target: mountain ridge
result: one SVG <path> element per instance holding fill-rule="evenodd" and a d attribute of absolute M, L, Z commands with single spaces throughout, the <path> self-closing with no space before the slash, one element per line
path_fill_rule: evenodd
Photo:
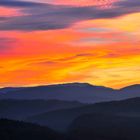
<path fill-rule="evenodd" d="M 133 84 L 119 88 L 113 88 L 106 86 L 100 85 L 96 85 L 86 82 L 88 83 L 84 82 L 69 82 L 71 83 L 67 82 L 69 83 L 52 84 L 44 85 L 30 86 L 20 86 L 16 87 L 16 86 L 1 87 L 0 90 L 1 92 L 1 90 L 10 89 L 8 90 L 12 89 L 10 90 L 14 89 L 18 89 L 16 90 L 21 89 L 32 88 L 47 87 L 51 87 L 62 86 L 60 87 L 65 86 L 75 86 L 73 85 L 77 86 L 80 85 L 78 86 L 83 86 L 81 85 L 85 86 L 100 87 L 102 87 L 115 90 L 121 90 L 129 87 L 140 86 L 140 84 Z"/>
<path fill-rule="evenodd" d="M 102 86 L 97 86 L 86 83 L 75 83 L 58 84 L 54 85 L 46 85 L 31 87 L 12 88 L 8 88 L 6 93 L 6 88 L 4 89 L 0 89 L 1 94 L 0 95 L 0 99 L 25 99 L 34 100 L 38 99 L 51 100 L 55 99 L 58 100 L 75 101 L 87 103 L 93 103 L 106 101 L 121 100 L 129 98 L 140 97 L 140 86 L 139 84 L 131 85 L 129 86 L 118 90 Z M 1 92 L 4 90 L 5 90 L 5 92 Z"/>

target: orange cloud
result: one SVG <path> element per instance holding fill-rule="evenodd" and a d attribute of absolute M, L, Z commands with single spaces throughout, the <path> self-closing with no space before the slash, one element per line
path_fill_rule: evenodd
<path fill-rule="evenodd" d="M 22 32 L 18 31 L 7 31 L 0 32 L 0 38 L 11 38 L 16 41 L 7 44 L 6 52 L 2 53 L 2 46 L 0 46 L 0 75 L 1 79 L 0 82 L 0 86 L 16 86 L 33 85 L 48 84 L 68 82 L 89 82 L 93 84 L 102 85 L 117 88 L 131 84 L 140 83 L 139 65 L 140 63 L 140 42 L 139 38 L 140 32 L 139 28 L 140 24 L 140 13 L 133 14 L 124 16 L 117 18 L 108 19 L 92 20 L 80 22 L 68 28 L 59 30 L 39 31 Z M 9 14 L 6 8 L 7 13 L 3 11 L 3 15 L 15 15 L 15 13 L 9 12 Z"/>

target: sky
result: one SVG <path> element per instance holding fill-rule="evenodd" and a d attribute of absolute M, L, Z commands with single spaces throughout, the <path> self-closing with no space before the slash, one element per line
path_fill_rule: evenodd
<path fill-rule="evenodd" d="M 83 82 L 115 88 L 119 88 L 134 84 L 140 84 L 140 7 L 140 0 L 0 0 L 0 87 L 23 86 L 28 86 L 52 84 L 78 82 Z"/>

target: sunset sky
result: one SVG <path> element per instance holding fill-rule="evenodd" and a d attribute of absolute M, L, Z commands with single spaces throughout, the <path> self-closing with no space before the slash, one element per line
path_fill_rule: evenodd
<path fill-rule="evenodd" d="M 29 86 L 51 84 L 75 82 L 85 82 L 97 85 L 101 85 L 115 88 L 119 88 L 134 84 L 140 84 L 140 0 L 0 0 L 0 87 L 11 86 Z"/>

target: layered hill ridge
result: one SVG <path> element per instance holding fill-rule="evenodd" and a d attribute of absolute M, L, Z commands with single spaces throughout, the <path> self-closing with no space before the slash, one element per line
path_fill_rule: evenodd
<path fill-rule="evenodd" d="M 50 100 L 55 100 L 53 99 L 59 100 L 72 101 L 76 101 L 88 103 L 93 103 L 107 101 L 119 100 L 137 97 L 140 97 L 140 85 L 134 85 L 130 86 L 117 90 L 102 86 L 97 86 L 86 83 L 69 83 L 65 84 L 51 85 L 31 87 L 8 88 L 4 88 L 0 89 L 0 99 L 19 99 L 26 100 L 24 99 L 31 100 L 37 99 Z"/>
<path fill-rule="evenodd" d="M 108 102 L 98 103 L 87 105 L 80 107 L 73 108 L 69 109 L 64 109 L 53 111 L 48 112 L 40 114 L 27 118 L 26 121 L 27 121 L 40 124 L 41 125 L 46 125 L 53 129 L 58 130 L 64 131 L 68 129 L 72 122 L 79 117 L 86 114 L 95 114 L 95 116 L 113 116 L 122 118 L 133 118 L 131 119 L 138 118 L 139 120 L 140 114 L 140 97 L 136 97 L 138 98 L 134 98 L 120 101 L 114 101 Z"/>
<path fill-rule="evenodd" d="M 35 115 L 46 112 L 53 111 L 61 109 L 66 109 L 78 107 L 84 106 L 84 104 L 74 101 L 68 101 L 50 100 L 13 100 L 7 99 L 9 100 L 0 100 L 0 118 L 5 118 L 17 120 L 21 120 L 33 115 Z"/>
<path fill-rule="evenodd" d="M 5 140 L 26 140 L 24 139 L 29 140 L 41 140 L 39 139 L 44 140 L 48 139 L 51 140 L 62 140 L 63 138 L 62 134 L 60 134 L 54 131 L 47 127 L 43 127 L 35 124 L 27 123 L 20 121 L 16 121 L 4 119 L 0 119 L 0 139 Z"/>

